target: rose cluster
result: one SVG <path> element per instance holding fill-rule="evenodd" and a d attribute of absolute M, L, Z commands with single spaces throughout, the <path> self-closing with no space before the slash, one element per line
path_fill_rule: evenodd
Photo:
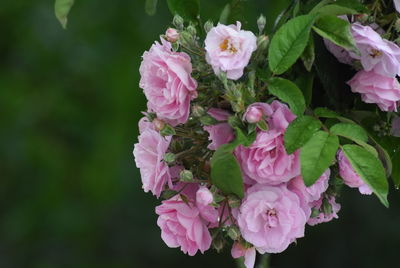
<path fill-rule="evenodd" d="M 395 113 L 400 101 L 400 85 L 396 77 L 400 72 L 400 47 L 392 40 L 388 40 L 384 27 L 352 12 L 348 15 L 339 17 L 308 14 L 292 18 L 270 37 L 264 34 L 265 19 L 262 15 L 258 21 L 259 33 L 243 30 L 240 21 L 230 25 L 207 23 L 201 28 L 192 22 L 185 24 L 181 17 L 174 16 L 174 28 L 170 28 L 143 55 L 140 70 L 140 85 L 147 100 L 147 109 L 139 123 L 139 136 L 133 152 L 136 164 L 140 171 L 143 189 L 161 199 L 161 204 L 155 208 L 162 238 L 169 247 L 178 248 L 190 256 L 213 248 L 219 251 L 229 246 L 233 258 L 243 258 L 246 268 L 254 267 L 257 254 L 280 253 L 306 234 L 304 228 L 337 219 L 341 207 L 337 201 L 344 185 L 356 189 L 363 195 L 376 194 L 383 204 L 387 206 L 388 177 L 392 170 L 391 158 L 400 148 L 387 152 L 364 127 L 355 121 L 377 114 L 393 118 L 393 123 L 375 120 L 373 130 L 377 129 L 386 136 L 399 137 L 399 117 Z M 356 112 L 353 120 L 342 115 L 344 111 L 315 106 L 324 105 L 322 97 L 314 101 L 306 100 L 303 80 L 311 76 L 303 75 L 314 70 L 305 59 L 309 41 L 300 39 L 311 36 L 312 24 L 321 36 L 319 40 L 328 56 L 330 51 L 341 63 L 350 65 L 355 76 L 349 81 L 342 81 L 344 87 L 361 94 L 361 98 L 372 111 Z M 328 21 L 345 27 L 340 38 L 330 36 L 332 31 L 320 34 Z M 348 11 L 349 7 L 339 10 L 336 2 L 323 11 Z M 313 90 L 320 90 L 323 78 L 319 77 Z M 360 97 L 348 91 L 355 104 Z M 298 39 L 287 45 L 293 35 Z M 326 96 L 317 92 L 316 96 Z"/>
<path fill-rule="evenodd" d="M 396 43 L 382 38 L 381 34 L 385 31 L 376 24 L 363 25 L 356 21 L 351 24 L 351 32 L 358 50 L 357 52 L 349 51 L 338 46 L 329 41 L 325 40 L 327 47 L 337 58 L 341 62 L 345 64 L 355 65 L 360 62 L 362 68 L 347 84 L 351 87 L 352 92 L 361 94 L 361 97 L 364 102 L 377 104 L 382 111 L 397 111 L 400 99 L 400 85 L 396 77 L 400 72 L 400 48 Z M 343 19 L 348 20 L 346 16 L 342 17 Z"/>

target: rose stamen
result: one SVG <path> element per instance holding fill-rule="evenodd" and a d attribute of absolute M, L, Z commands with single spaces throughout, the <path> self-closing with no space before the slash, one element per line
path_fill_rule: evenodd
<path fill-rule="evenodd" d="M 237 49 L 230 43 L 228 39 L 224 39 L 224 40 L 219 46 L 222 52 L 223 51 L 227 51 L 227 50 L 232 53 L 236 53 L 237 51 Z"/>
<path fill-rule="evenodd" d="M 372 49 L 370 55 L 372 58 L 380 57 L 382 54 L 382 52 L 381 51 L 376 49 Z"/>

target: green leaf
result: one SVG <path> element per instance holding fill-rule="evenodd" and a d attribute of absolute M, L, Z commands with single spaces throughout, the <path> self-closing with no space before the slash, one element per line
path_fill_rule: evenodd
<path fill-rule="evenodd" d="M 179 14 L 177 15 L 179 15 L 186 20 L 188 20 L 195 21 L 197 18 L 199 14 L 200 8 L 200 1 L 198 0 L 167 0 L 168 6 L 173 15 Z"/>
<path fill-rule="evenodd" d="M 355 44 L 354 40 L 350 31 L 350 23 L 335 16 L 328 15 L 322 17 L 317 20 L 315 26 L 313 27 L 314 31 L 324 38 L 328 39 L 337 45 L 352 51 L 358 51 Z"/>
<path fill-rule="evenodd" d="M 319 14 L 320 15 L 331 15 L 336 16 L 340 15 L 353 14 L 358 14 L 359 12 L 351 8 L 346 7 L 335 4 L 331 4 L 333 5 L 328 5 L 324 6 L 317 10 L 315 12 Z"/>
<path fill-rule="evenodd" d="M 309 73 L 311 71 L 315 58 L 315 54 L 314 39 L 311 33 L 309 39 L 309 40 L 307 45 L 302 55 L 301 54 L 301 58 L 306 69 Z"/>
<path fill-rule="evenodd" d="M 397 164 L 393 166 L 392 173 L 392 179 L 396 188 L 399 189 L 400 185 L 400 154 L 398 151 L 392 158 L 392 162 Z"/>
<path fill-rule="evenodd" d="M 346 123 L 338 123 L 331 127 L 330 130 L 332 134 L 336 134 L 337 135 L 342 136 L 351 140 L 359 140 L 365 142 L 369 141 L 368 140 L 368 135 L 366 131 L 360 126 L 356 124 Z"/>
<path fill-rule="evenodd" d="M 323 107 L 319 107 L 314 110 L 314 112 L 315 116 L 325 118 L 337 118 L 340 116 L 337 113 L 327 108 Z"/>
<path fill-rule="evenodd" d="M 346 7 L 350 9 L 356 10 L 359 14 L 366 13 L 370 13 L 369 9 L 363 4 L 358 0 L 336 0 L 334 4 L 339 6 Z"/>
<path fill-rule="evenodd" d="M 291 122 L 286 131 L 284 137 L 285 147 L 288 154 L 291 154 L 308 142 L 312 137 L 321 127 L 321 122 L 314 118 L 310 116 L 302 116 L 297 118 Z"/>
<path fill-rule="evenodd" d="M 242 199 L 244 196 L 244 188 L 242 175 L 240 167 L 236 159 L 233 154 L 232 144 L 225 144 L 218 148 L 211 159 L 211 179 L 212 183 L 220 189 L 223 193 L 228 194 L 235 194 Z"/>
<path fill-rule="evenodd" d="M 67 21 L 68 21 L 67 17 L 70 11 L 70 10 L 74 3 L 74 0 L 56 0 L 55 3 L 55 14 L 57 18 L 61 24 L 64 29 L 68 28 L 67 27 Z"/>
<path fill-rule="evenodd" d="M 305 104 L 305 100 L 303 95 L 300 89 L 292 82 L 286 79 L 282 78 L 275 77 L 268 80 L 268 89 L 271 94 L 277 97 L 284 102 L 288 103 L 293 113 L 299 116 L 303 114 L 306 108 Z"/>
<path fill-rule="evenodd" d="M 145 5 L 145 10 L 147 14 L 151 16 L 156 14 L 157 4 L 158 0 L 146 0 Z"/>
<path fill-rule="evenodd" d="M 383 204 L 384 206 L 388 207 L 389 205 L 387 198 L 388 192 L 388 183 L 385 175 L 385 171 L 383 166 L 379 159 L 369 152 L 363 148 L 359 146 L 355 145 L 344 145 L 342 150 L 356 172 L 362 179 L 372 190 L 377 196 Z"/>
<path fill-rule="evenodd" d="M 306 73 L 299 76 L 295 81 L 296 84 L 302 92 L 305 99 L 306 105 L 307 106 L 309 106 L 311 104 L 313 91 L 314 77 L 314 73 L 308 72 L 310 73 Z"/>
<path fill-rule="evenodd" d="M 303 15 L 298 17 L 291 19 L 278 30 L 273 37 L 270 44 L 268 58 L 269 56 L 269 66 L 272 72 L 276 74 L 282 74 L 292 66 L 302 54 L 308 42 L 310 31 L 315 19 L 315 15 Z"/>
<path fill-rule="evenodd" d="M 233 146 L 234 149 L 236 146 L 242 145 L 246 147 L 250 146 L 256 139 L 256 137 L 257 133 L 255 131 L 250 134 L 251 135 L 246 135 L 240 128 L 236 127 L 235 128 L 235 132 L 236 136 L 235 140 L 230 144 Z"/>
<path fill-rule="evenodd" d="M 317 131 L 313 136 L 302 148 L 300 154 L 301 172 L 304 182 L 307 187 L 313 185 L 333 162 L 337 151 L 339 146 L 339 138 L 335 135 L 331 135 L 326 132 L 322 131 Z"/>
<path fill-rule="evenodd" d="M 228 2 L 228 4 L 226 4 L 220 15 L 219 22 L 222 24 L 227 24 L 228 22 L 229 17 L 230 17 L 231 10 L 231 6 Z"/>

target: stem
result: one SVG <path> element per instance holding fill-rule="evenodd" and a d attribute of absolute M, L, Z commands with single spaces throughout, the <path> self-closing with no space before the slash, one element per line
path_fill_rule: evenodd
<path fill-rule="evenodd" d="M 269 262 L 270 258 L 270 254 L 266 253 L 267 254 L 259 255 L 257 264 L 256 264 L 255 268 L 268 268 L 270 267 Z"/>

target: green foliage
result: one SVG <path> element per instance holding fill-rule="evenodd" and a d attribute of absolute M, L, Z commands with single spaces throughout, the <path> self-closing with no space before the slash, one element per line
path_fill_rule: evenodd
<path fill-rule="evenodd" d="M 299 116 L 303 114 L 306 108 L 305 101 L 304 97 L 301 91 L 297 86 L 297 85 L 287 79 L 275 77 L 268 80 L 268 87 L 269 93 L 277 97 L 284 102 L 288 103 L 293 113 Z"/>
<path fill-rule="evenodd" d="M 74 0 L 56 0 L 55 3 L 55 14 L 57 18 L 61 24 L 64 29 L 66 29 L 68 20 L 67 17 L 70 11 L 70 10 L 74 3 Z"/>
<path fill-rule="evenodd" d="M 395 153 L 392 160 L 395 164 L 393 167 L 391 177 L 392 175 L 392 179 L 397 189 L 398 188 L 400 187 L 400 152 L 396 152 L 398 153 Z"/>
<path fill-rule="evenodd" d="M 360 126 L 355 124 L 347 123 L 338 123 L 330 128 L 330 132 L 333 134 L 339 135 L 352 140 L 359 140 L 365 142 L 369 141 L 368 140 L 368 135 L 364 129 Z"/>
<path fill-rule="evenodd" d="M 327 15 L 319 18 L 316 22 L 313 28 L 315 32 L 316 32 L 323 37 L 331 41 L 337 45 L 352 51 L 358 51 L 355 45 L 352 35 L 350 31 L 350 23 L 344 20 L 332 15 Z"/>
<path fill-rule="evenodd" d="M 311 71 L 315 58 L 315 54 L 314 39 L 311 33 L 309 39 L 309 40 L 307 45 L 302 55 L 301 54 L 301 58 L 306 69 L 309 73 Z"/>
<path fill-rule="evenodd" d="M 337 113 L 327 108 L 323 107 L 319 107 L 314 110 L 314 112 L 315 116 L 325 118 L 337 118 L 340 116 Z"/>
<path fill-rule="evenodd" d="M 145 5 L 145 10 L 147 14 L 151 16 L 154 15 L 155 15 L 157 7 L 158 0 L 146 0 Z"/>
<path fill-rule="evenodd" d="M 185 20 L 189 20 L 194 21 L 198 18 L 200 10 L 200 1 L 198 0 L 167 0 L 168 6 L 172 14 L 176 15 L 177 14 L 184 18 Z"/>
<path fill-rule="evenodd" d="M 276 74 L 281 74 L 288 70 L 297 60 L 302 54 L 307 45 L 311 28 L 316 17 L 312 15 L 303 15 L 298 17 L 297 17 L 290 20 L 279 29 L 272 38 L 268 53 L 269 61 L 269 66 L 272 72 Z"/>
<path fill-rule="evenodd" d="M 305 145 L 301 150 L 300 155 L 301 168 L 301 172 L 304 182 L 307 187 L 313 185 L 319 178 L 329 167 L 333 162 L 337 151 L 339 146 L 339 138 L 335 135 L 331 135 L 326 132 L 322 131 L 317 131 L 313 136 Z"/>
<path fill-rule="evenodd" d="M 388 184 L 387 180 L 385 176 L 385 172 L 384 168 L 378 158 L 372 154 L 368 151 L 361 147 L 356 145 L 343 145 L 343 152 L 350 162 L 352 166 L 356 172 L 363 180 L 373 191 L 378 197 L 384 206 L 388 207 L 389 205 L 387 198 L 388 190 Z"/>
<path fill-rule="evenodd" d="M 286 150 L 288 154 L 292 154 L 298 149 L 305 145 L 312 137 L 321 127 L 321 122 L 313 117 L 307 115 L 298 117 L 293 121 L 291 123 L 288 127 L 285 133 L 284 139 L 285 145 Z"/>
<path fill-rule="evenodd" d="M 230 144 L 226 144 L 219 147 L 214 154 L 211 160 L 211 179 L 212 183 L 220 189 L 223 193 L 228 194 L 236 194 L 240 198 L 244 198 L 244 188 L 242 176 L 240 167 L 236 159 L 233 154 L 233 150 L 235 147 Z"/>

